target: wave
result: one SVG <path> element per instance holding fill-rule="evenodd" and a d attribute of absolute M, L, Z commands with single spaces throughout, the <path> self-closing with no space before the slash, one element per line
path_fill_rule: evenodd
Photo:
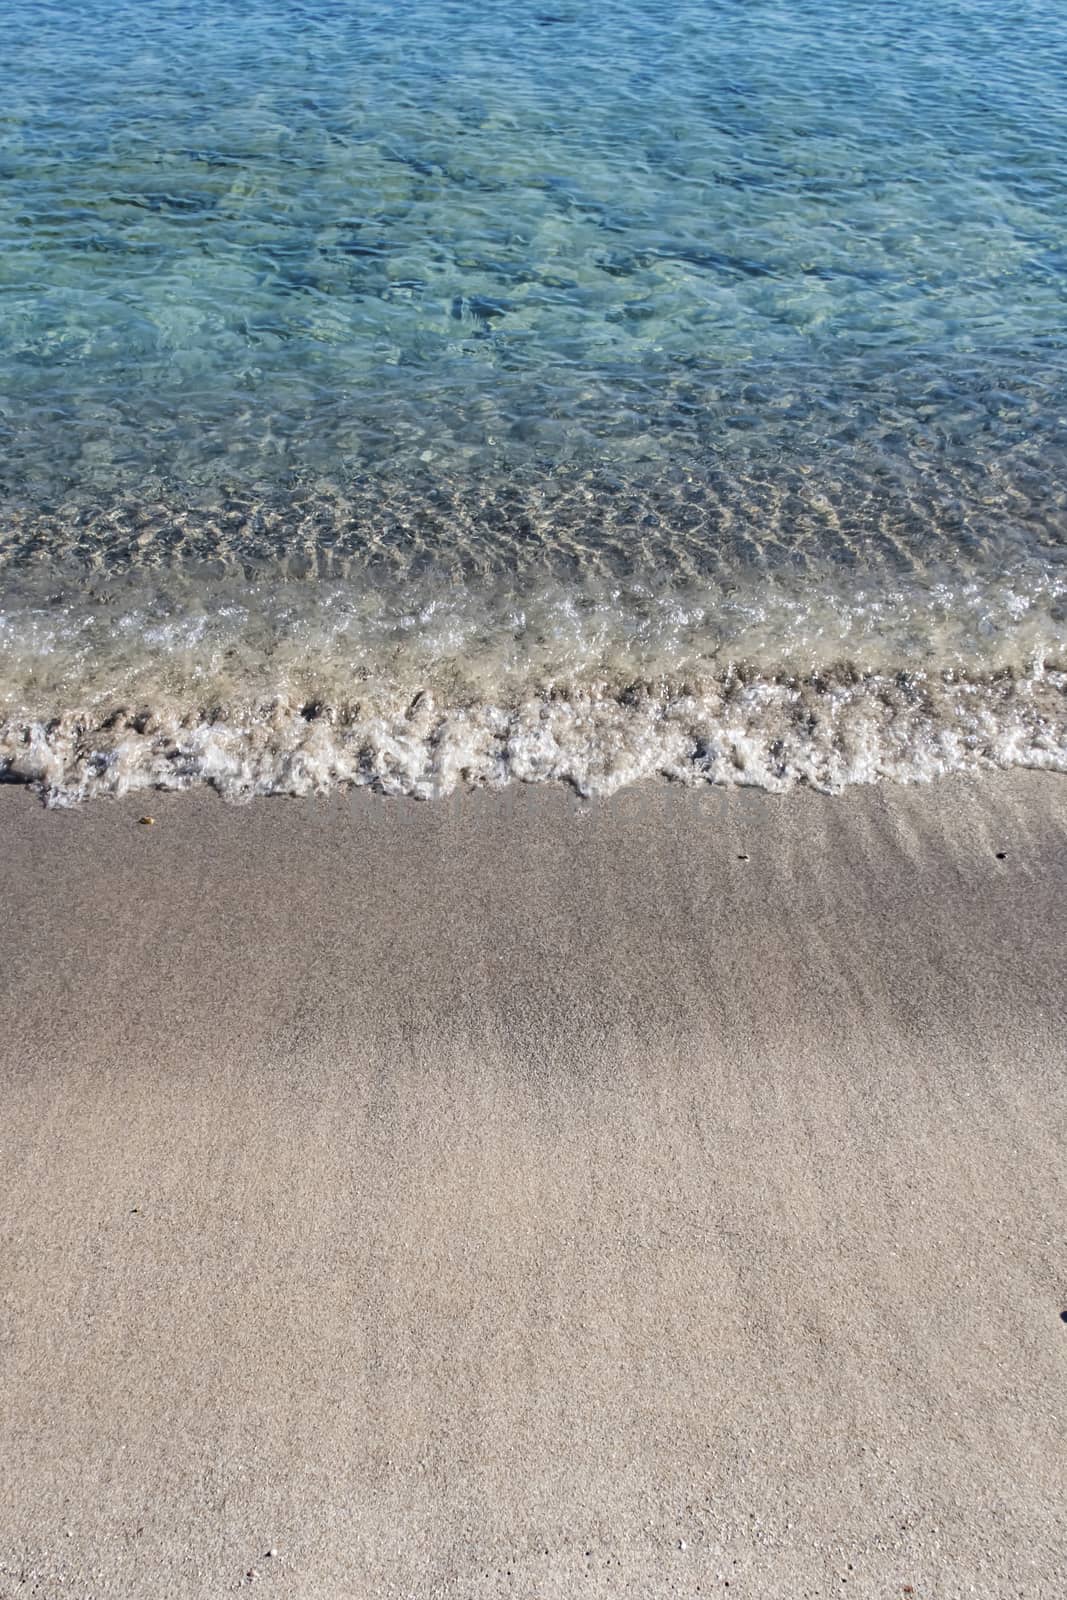
<path fill-rule="evenodd" d="M 1035 564 L 995 578 L 931 573 L 909 577 L 764 573 L 719 585 L 437 582 L 208 580 L 174 575 L 87 588 L 23 584 L 0 613 L 0 778 L 33 784 L 52 806 L 143 789 L 211 785 L 230 800 L 269 794 L 322 794 L 350 784 L 428 799 L 463 786 L 563 780 L 588 797 L 655 775 L 689 783 L 747 784 L 777 791 L 802 783 L 830 792 L 884 778 L 913 781 L 985 766 L 1025 766 L 1067 771 L 1067 582 Z"/>
<path fill-rule="evenodd" d="M 563 780 L 586 796 L 606 795 L 645 776 L 660 775 L 684 782 L 753 785 L 779 792 L 801 782 L 829 792 L 882 778 L 918 780 L 982 766 L 1027 766 L 1067 772 L 1067 673 L 983 681 L 856 675 L 846 670 L 810 679 L 746 679 L 743 673 L 693 692 L 683 686 L 605 694 L 559 691 L 515 705 L 440 706 L 427 694 L 406 709 L 366 714 L 358 706 L 298 705 L 281 698 L 257 706 L 110 714 L 104 721 L 74 710 L 46 722 L 9 719 L 0 729 L 0 759 L 4 776 L 36 785 L 52 805 L 149 788 L 176 789 L 208 783 L 230 800 L 270 794 L 323 794 L 340 785 L 371 785 L 385 792 L 431 798 L 465 786 Z"/>

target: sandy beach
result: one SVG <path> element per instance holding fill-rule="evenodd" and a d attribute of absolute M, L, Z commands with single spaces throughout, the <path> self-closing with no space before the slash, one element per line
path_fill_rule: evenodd
<path fill-rule="evenodd" d="M 48 811 L 25 789 L 0 789 L 3 846 L 0 1333 L 0 1596 L 206 1597 L 246 1587 L 297 1597 L 809 1596 L 1060 1596 L 1067 1567 L 1067 1258 L 1064 1201 L 1067 1172 L 1067 781 L 1016 773 L 788 797 L 647 785 L 587 807 L 563 789 L 516 788 L 421 805 L 367 795 L 229 806 L 205 791 Z"/>

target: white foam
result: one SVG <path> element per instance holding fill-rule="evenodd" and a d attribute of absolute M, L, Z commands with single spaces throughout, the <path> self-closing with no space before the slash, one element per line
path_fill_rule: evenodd
<path fill-rule="evenodd" d="M 883 778 L 919 780 L 970 767 L 1021 765 L 1067 771 L 1067 664 L 1060 590 L 1042 573 L 1017 573 L 984 583 L 928 579 L 907 589 L 871 582 L 847 591 L 838 572 L 821 583 L 766 578 L 726 589 L 543 583 L 525 588 L 315 582 L 255 585 L 154 579 L 97 594 L 21 592 L 0 615 L 0 765 L 7 776 L 35 784 L 53 805 L 156 786 L 173 789 L 208 782 L 231 800 L 271 793 L 325 793 L 337 785 L 369 784 L 389 793 L 431 797 L 468 784 L 564 781 L 593 796 L 658 773 L 686 783 L 750 784 L 777 791 L 801 782 L 830 791 Z"/>

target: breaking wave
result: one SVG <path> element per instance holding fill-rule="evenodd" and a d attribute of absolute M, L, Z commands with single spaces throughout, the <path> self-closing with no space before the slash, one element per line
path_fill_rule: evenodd
<path fill-rule="evenodd" d="M 1067 769 L 1067 580 L 1034 563 L 993 580 L 944 575 L 845 582 L 841 572 L 749 575 L 747 582 L 648 585 L 601 581 L 460 582 L 442 577 L 390 584 L 351 574 L 342 581 L 136 576 L 91 587 L 20 584 L 0 614 L 0 777 L 33 784 L 53 806 L 152 787 L 175 789 L 209 783 L 229 800 L 271 794 L 322 794 L 352 784 L 426 799 L 465 786 L 556 780 L 596 797 L 648 776 L 784 790 L 800 782 L 828 792 L 885 778 L 912 781 L 985 766 Z"/>

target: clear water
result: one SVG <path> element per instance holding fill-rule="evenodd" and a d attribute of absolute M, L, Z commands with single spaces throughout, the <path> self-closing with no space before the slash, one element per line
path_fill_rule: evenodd
<path fill-rule="evenodd" d="M 224 0 L 13 0 L 6 9 L 0 114 L 0 767 L 61 799 L 144 784 L 210 781 L 232 795 L 363 782 L 426 795 L 462 782 L 563 776 L 591 793 L 654 771 L 685 779 L 822 785 L 1015 761 L 1067 769 L 1067 23 L 1056 1 L 867 4 L 862 0 L 618 0 L 600 5 L 502 0 Z"/>

